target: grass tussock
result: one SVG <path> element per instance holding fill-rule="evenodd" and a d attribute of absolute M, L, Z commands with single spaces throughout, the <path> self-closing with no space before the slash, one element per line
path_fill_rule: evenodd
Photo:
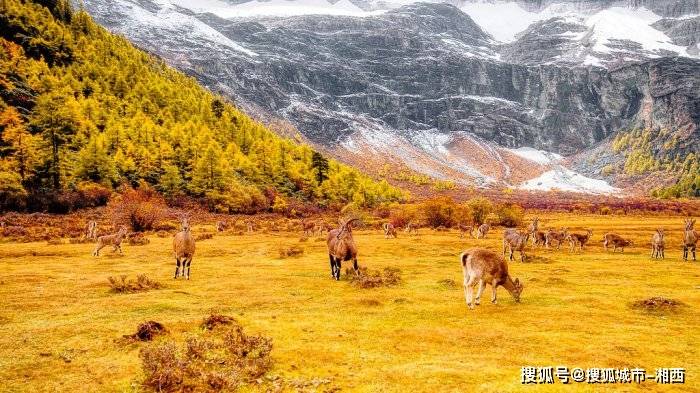
<path fill-rule="evenodd" d="M 401 271 L 399 268 L 391 267 L 386 267 L 381 271 L 367 270 L 359 275 L 359 276 L 352 273 L 348 275 L 352 284 L 360 288 L 374 288 L 383 286 L 388 287 L 395 286 L 401 283 Z"/>
<path fill-rule="evenodd" d="M 202 321 L 201 327 L 206 330 L 212 330 L 216 327 L 222 325 L 230 325 L 238 322 L 232 317 L 220 314 L 212 313 L 208 317 L 204 318 L 203 323 Z"/>
<path fill-rule="evenodd" d="M 143 348 L 140 353 L 145 378 L 143 382 L 144 386 L 155 391 L 231 391 L 257 380 L 265 375 L 271 368 L 273 363 L 271 358 L 272 342 L 269 337 L 248 335 L 238 323 L 232 320 L 223 329 L 205 330 L 205 335 L 188 337 L 183 345 L 179 345 L 173 339 Z"/>
<path fill-rule="evenodd" d="M 359 302 L 360 305 L 370 307 L 376 307 L 381 306 L 382 303 L 379 301 L 375 299 L 360 299 Z"/>
<path fill-rule="evenodd" d="M 201 233 L 196 236 L 195 237 L 195 241 L 200 241 L 209 240 L 215 237 L 213 233 Z"/>
<path fill-rule="evenodd" d="M 110 276 L 108 279 L 112 292 L 117 293 L 129 293 L 142 292 L 154 289 L 159 289 L 164 286 L 159 282 L 151 279 L 144 274 L 138 274 L 135 280 L 128 279 L 126 275 L 122 275 L 117 278 Z"/>
<path fill-rule="evenodd" d="M 301 247 L 296 245 L 291 245 L 293 246 L 284 246 L 279 249 L 279 258 L 282 259 L 293 257 L 298 257 L 303 255 L 304 253 L 304 248 Z"/>
<path fill-rule="evenodd" d="M 128 335 L 124 335 L 123 338 L 128 340 L 139 341 L 151 341 L 157 336 L 167 334 L 167 330 L 162 323 L 154 321 L 147 321 L 138 325 L 137 330 L 134 334 Z"/>
<path fill-rule="evenodd" d="M 141 232 L 136 232 L 129 234 L 129 235 L 127 239 L 127 244 L 134 246 L 146 245 L 150 243 L 150 240 Z"/>
<path fill-rule="evenodd" d="M 438 281 L 438 285 L 445 289 L 453 290 L 458 288 L 458 286 L 454 279 L 443 279 Z"/>
<path fill-rule="evenodd" d="M 61 238 L 55 238 L 47 240 L 47 244 L 50 245 L 61 245 L 65 244 Z"/>
<path fill-rule="evenodd" d="M 671 313 L 679 311 L 685 304 L 677 300 L 658 296 L 636 301 L 631 304 L 632 308 L 646 312 L 653 313 Z"/>

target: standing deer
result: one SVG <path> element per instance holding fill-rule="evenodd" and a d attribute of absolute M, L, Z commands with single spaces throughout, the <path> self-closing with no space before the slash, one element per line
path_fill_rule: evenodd
<path fill-rule="evenodd" d="M 616 252 L 617 248 L 621 248 L 621 252 L 624 252 L 624 247 L 633 245 L 633 241 L 622 238 L 620 235 L 613 233 L 606 233 L 603 238 L 603 245 L 606 252 L 608 248 L 611 244 L 613 247 L 613 252 Z"/>
<path fill-rule="evenodd" d="M 567 236 L 568 232 L 568 228 L 562 228 L 561 230 L 557 231 L 551 229 L 545 233 L 545 245 L 548 249 L 552 243 L 552 241 L 556 241 L 557 245 L 556 249 L 559 250 L 563 241 Z"/>
<path fill-rule="evenodd" d="M 514 258 L 513 255 L 515 251 L 519 251 L 521 258 L 521 262 L 524 262 L 526 256 L 524 252 L 530 233 L 526 231 L 520 232 L 513 228 L 509 229 L 506 229 L 503 236 L 503 255 L 506 256 L 506 249 L 509 248 L 509 259 L 511 262 Z"/>
<path fill-rule="evenodd" d="M 574 252 L 576 246 L 578 245 L 580 251 L 583 251 L 585 244 L 589 241 L 592 236 L 592 229 L 587 229 L 585 234 L 573 233 L 568 234 L 565 239 L 569 241 L 570 247 L 570 252 Z"/>
<path fill-rule="evenodd" d="M 412 222 L 409 222 L 406 226 L 404 230 L 405 233 L 411 235 L 417 235 L 417 225 Z"/>
<path fill-rule="evenodd" d="M 247 228 L 247 232 L 250 233 L 254 232 L 254 221 L 249 219 L 250 220 L 245 220 L 246 228 Z"/>
<path fill-rule="evenodd" d="M 692 252 L 693 261 L 696 261 L 696 245 L 698 241 L 698 232 L 694 231 L 694 227 L 695 219 L 685 219 L 685 228 L 683 238 L 683 260 L 686 261 L 688 260 L 689 253 Z"/>
<path fill-rule="evenodd" d="M 478 227 L 476 237 L 477 239 L 484 238 L 486 238 L 485 237 L 490 229 L 490 225 L 486 223 L 484 223 Z"/>
<path fill-rule="evenodd" d="M 86 230 L 86 238 L 94 240 L 97 239 L 97 222 L 94 220 L 90 220 L 87 225 Z"/>
<path fill-rule="evenodd" d="M 533 245 L 535 245 L 535 236 L 538 231 L 539 225 L 539 218 L 535 217 L 532 222 L 528 225 L 528 232 L 532 238 Z"/>
<path fill-rule="evenodd" d="M 473 287 L 478 283 L 478 288 L 476 298 L 475 305 L 479 305 L 481 296 L 486 284 L 490 284 L 492 289 L 492 296 L 491 303 L 497 304 L 497 287 L 502 286 L 512 295 L 516 302 L 520 302 L 520 297 L 523 287 L 518 278 L 513 281 L 508 272 L 508 265 L 504 258 L 496 253 L 482 248 L 475 248 L 464 252 L 459 256 L 463 271 L 463 280 L 465 299 L 467 304 L 470 309 L 474 309 L 473 298 Z"/>
<path fill-rule="evenodd" d="M 195 249 L 195 240 L 191 233 L 189 223 L 187 218 L 182 219 L 182 227 L 181 231 L 175 234 L 173 241 L 173 248 L 176 261 L 176 268 L 174 278 L 176 279 L 180 276 L 185 277 L 188 281 L 190 278 L 190 268 Z"/>
<path fill-rule="evenodd" d="M 325 232 L 327 232 L 331 230 L 332 228 L 328 223 L 324 222 L 321 222 L 317 224 L 316 228 L 316 232 L 318 236 L 320 236 Z"/>
<path fill-rule="evenodd" d="M 359 277 L 359 269 L 357 259 L 357 248 L 354 242 L 352 231 L 352 224 L 360 219 L 356 218 L 351 218 L 345 221 L 339 220 L 339 228 L 329 231 L 327 238 L 327 244 L 331 270 L 331 275 L 336 281 L 340 279 L 341 262 L 352 260 L 355 273 Z"/>
<path fill-rule="evenodd" d="M 120 255 L 124 255 L 121 248 L 121 243 L 127 235 L 127 229 L 125 226 L 121 226 L 119 230 L 116 234 L 106 235 L 101 236 L 97 238 L 97 243 L 95 248 L 92 254 L 94 256 L 99 256 L 99 251 L 103 248 L 109 245 L 113 246 L 113 252 L 119 251 Z"/>
<path fill-rule="evenodd" d="M 389 237 L 397 238 L 397 231 L 393 224 L 389 223 L 384 223 L 383 225 L 384 235 L 385 233 L 385 238 L 391 238 Z"/>
<path fill-rule="evenodd" d="M 472 225 L 458 224 L 458 228 L 460 232 L 460 238 L 464 238 L 465 233 L 469 235 L 470 238 L 473 238 L 473 232 L 474 228 Z"/>
<path fill-rule="evenodd" d="M 657 229 L 652 238 L 651 244 L 652 248 L 651 254 L 651 258 L 656 259 L 665 259 L 664 250 L 665 252 L 665 238 L 664 240 L 665 233 L 664 229 Z"/>
<path fill-rule="evenodd" d="M 216 224 L 216 231 L 219 232 L 224 232 L 227 228 L 227 224 L 223 221 L 217 221 Z"/>

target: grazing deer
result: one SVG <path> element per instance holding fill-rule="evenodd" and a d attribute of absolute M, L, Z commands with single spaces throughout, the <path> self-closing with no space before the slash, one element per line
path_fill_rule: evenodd
<path fill-rule="evenodd" d="M 116 234 L 106 235 L 101 236 L 97 238 L 97 243 L 95 248 L 92 254 L 94 256 L 99 256 L 99 251 L 103 248 L 109 245 L 113 246 L 113 252 L 119 251 L 120 255 L 124 255 L 121 248 L 121 243 L 127 235 L 127 229 L 125 226 L 121 226 L 119 230 Z"/>
<path fill-rule="evenodd" d="M 322 236 L 324 232 L 327 232 L 331 230 L 332 229 L 328 223 L 324 222 L 321 222 L 317 224 L 316 228 L 316 232 L 318 236 Z"/>
<path fill-rule="evenodd" d="M 328 232 L 327 243 L 331 269 L 331 275 L 336 281 L 340 279 L 341 262 L 352 260 L 355 274 L 359 276 L 359 269 L 357 259 L 357 248 L 354 242 L 352 231 L 352 224 L 360 219 L 357 218 L 351 218 L 345 221 L 339 220 L 339 227 Z"/>
<path fill-rule="evenodd" d="M 90 220 L 87 225 L 86 230 L 86 238 L 94 240 L 97 239 L 97 222 L 93 220 Z"/>
<path fill-rule="evenodd" d="M 556 249 L 559 250 L 563 241 L 567 237 L 568 233 L 568 228 L 562 228 L 561 230 L 557 231 L 551 229 L 546 232 L 545 237 L 545 245 L 548 249 L 552 243 L 552 241 L 556 241 L 557 245 Z"/>
<path fill-rule="evenodd" d="M 585 234 L 573 233 L 568 234 L 565 239 L 569 241 L 570 247 L 570 252 L 574 252 L 576 246 L 578 245 L 579 251 L 583 251 L 585 244 L 589 241 L 592 236 L 592 229 L 587 229 Z"/>
<path fill-rule="evenodd" d="M 416 235 L 418 234 L 417 229 L 417 225 L 412 222 L 409 222 L 404 229 L 404 232 L 409 235 Z"/>
<path fill-rule="evenodd" d="M 613 247 L 613 252 L 616 252 L 617 248 L 620 248 L 623 253 L 626 246 L 633 246 L 633 241 L 625 239 L 618 235 L 614 233 L 606 233 L 603 238 L 603 245 L 606 252 L 611 244 Z"/>
<path fill-rule="evenodd" d="M 393 224 L 389 223 L 384 223 L 383 225 L 384 235 L 385 233 L 385 238 L 391 238 L 389 237 L 397 238 L 397 231 Z"/>
<path fill-rule="evenodd" d="M 312 236 L 314 231 L 316 227 L 316 223 L 313 221 L 302 220 L 301 225 L 302 225 L 303 235 L 309 237 L 307 236 Z"/>
<path fill-rule="evenodd" d="M 188 281 L 190 278 L 190 272 L 192 259 L 195 251 L 195 240 L 191 233 L 189 223 L 187 218 L 183 218 L 181 231 L 175 234 L 173 241 L 173 249 L 176 262 L 176 268 L 174 278 L 176 279 L 180 276 L 185 277 Z"/>
<path fill-rule="evenodd" d="M 474 228 L 472 225 L 458 224 L 458 228 L 460 232 L 460 238 L 464 238 L 465 233 L 469 235 L 470 238 L 473 238 L 473 232 Z"/>
<path fill-rule="evenodd" d="M 490 225 L 486 223 L 484 223 L 478 227 L 476 237 L 477 239 L 484 238 L 486 238 L 485 237 L 490 229 Z"/>
<path fill-rule="evenodd" d="M 515 251 L 519 251 L 521 258 L 521 262 L 524 262 L 526 256 L 524 252 L 524 248 L 526 247 L 528 239 L 529 239 L 530 233 L 526 231 L 520 232 L 513 228 L 504 230 L 503 241 L 503 255 L 506 256 L 506 250 L 508 247 L 510 256 L 509 257 L 510 262 L 514 259 L 513 255 Z"/>
<path fill-rule="evenodd" d="M 651 247 L 652 245 L 651 258 L 656 259 L 665 259 L 664 250 L 665 252 L 665 238 L 664 240 L 665 233 L 664 229 L 658 228 L 660 229 L 656 229 L 656 233 L 652 236 Z"/>
<path fill-rule="evenodd" d="M 228 225 L 223 221 L 217 221 L 216 224 L 216 231 L 219 232 L 223 232 L 227 229 Z"/>
<path fill-rule="evenodd" d="M 520 297 L 523 287 L 518 278 L 513 281 L 508 272 L 508 265 L 504 258 L 496 253 L 482 248 L 475 248 L 464 252 L 459 256 L 463 271 L 463 280 L 465 299 L 467 304 L 470 309 L 474 309 L 473 298 L 473 287 L 478 283 L 478 288 L 476 298 L 475 305 L 479 305 L 481 296 L 486 284 L 490 284 L 492 289 L 492 296 L 491 303 L 497 304 L 497 287 L 502 286 L 512 295 L 516 302 L 520 302 Z"/>
<path fill-rule="evenodd" d="M 683 259 L 685 262 L 688 258 L 690 252 L 692 252 L 693 261 L 696 261 L 696 246 L 699 237 L 698 232 L 694 231 L 694 227 L 695 219 L 685 219 L 685 228 L 683 238 Z"/>

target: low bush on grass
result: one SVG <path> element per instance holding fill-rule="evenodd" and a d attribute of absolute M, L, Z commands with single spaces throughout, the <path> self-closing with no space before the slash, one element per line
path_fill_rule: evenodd
<path fill-rule="evenodd" d="M 386 267 L 381 271 L 367 270 L 363 272 L 358 276 L 352 270 L 347 274 L 352 284 L 361 288 L 374 288 L 384 286 L 388 287 L 397 285 L 401 283 L 401 271 L 399 268 L 391 267 Z"/>
<path fill-rule="evenodd" d="M 140 353 L 145 378 L 143 384 L 154 391 L 231 391 L 255 381 L 266 374 L 271 368 L 273 363 L 271 358 L 272 342 L 269 337 L 248 335 L 236 321 L 230 318 L 228 323 L 217 329 L 205 329 L 202 336 L 191 336 L 186 339 L 184 345 L 179 345 L 172 339 L 143 348 Z"/>
<path fill-rule="evenodd" d="M 298 257 L 303 255 L 304 253 L 304 249 L 299 246 L 294 245 L 286 247 L 281 247 L 279 250 L 279 258 L 282 259 L 293 257 Z"/>
<path fill-rule="evenodd" d="M 135 280 L 128 279 L 126 275 L 123 275 L 118 278 L 111 276 L 108 279 L 112 292 L 117 293 L 129 293 L 142 292 L 154 289 L 159 289 L 163 287 L 163 285 L 157 281 L 150 279 L 144 273 L 136 276 Z"/>

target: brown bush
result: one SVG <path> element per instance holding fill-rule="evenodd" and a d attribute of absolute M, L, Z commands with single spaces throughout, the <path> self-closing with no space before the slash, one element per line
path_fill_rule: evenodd
<path fill-rule="evenodd" d="M 137 276 L 136 280 L 129 280 L 126 275 L 123 275 L 118 278 L 111 276 L 108 279 L 112 292 L 119 293 L 127 293 L 142 292 L 154 289 L 159 289 L 163 287 L 163 285 L 157 281 L 149 279 L 144 273 Z"/>
<path fill-rule="evenodd" d="M 353 274 L 349 275 L 351 283 L 361 288 L 373 288 L 383 286 L 394 286 L 400 284 L 401 280 L 401 271 L 399 268 L 391 267 L 387 267 L 381 271 L 376 271 L 368 270 L 358 276 Z"/>
<path fill-rule="evenodd" d="M 211 239 L 215 236 L 211 233 L 201 233 L 197 235 L 196 234 L 195 239 L 197 241 L 202 241 Z"/>
<path fill-rule="evenodd" d="M 282 259 L 292 257 L 296 257 L 300 256 L 304 254 L 304 248 L 301 247 L 296 245 L 291 245 L 293 246 L 281 247 L 279 250 L 279 258 Z"/>
<path fill-rule="evenodd" d="M 130 234 L 129 234 L 127 238 L 127 244 L 134 246 L 142 245 L 146 245 L 150 243 L 150 240 L 147 238 L 145 236 L 142 232 L 134 232 Z"/>
<path fill-rule="evenodd" d="M 129 227 L 134 231 L 141 232 L 154 229 L 164 217 L 166 212 L 166 205 L 164 199 L 153 189 L 144 182 L 138 189 L 124 188 L 119 196 L 110 201 L 108 205 L 108 211 L 113 221 L 119 225 L 125 225 Z"/>
<path fill-rule="evenodd" d="M 168 333 L 163 324 L 155 321 L 147 321 L 140 324 L 137 328 L 136 334 L 129 335 L 125 335 L 124 338 L 140 341 L 152 341 L 156 336 Z"/>
<path fill-rule="evenodd" d="M 236 323 L 237 325 L 237 321 L 232 317 L 216 313 L 212 313 L 207 317 L 203 320 L 201 327 L 207 330 L 213 330 L 216 326 L 223 325 L 230 325 Z"/>
<path fill-rule="evenodd" d="M 636 301 L 631 304 L 631 307 L 637 309 L 647 312 L 657 313 L 674 312 L 678 311 L 682 307 L 686 305 L 678 300 L 671 299 L 658 296 L 650 298 Z"/>
<path fill-rule="evenodd" d="M 252 382 L 265 375 L 272 368 L 272 360 L 270 356 L 272 349 L 272 340 L 263 336 L 253 336 L 245 334 L 241 326 L 232 319 L 225 329 L 205 330 L 204 337 L 188 337 L 182 350 L 173 340 L 153 345 L 142 349 L 140 355 L 145 376 L 144 385 L 156 391 L 207 391 L 234 390 L 242 384 Z"/>

